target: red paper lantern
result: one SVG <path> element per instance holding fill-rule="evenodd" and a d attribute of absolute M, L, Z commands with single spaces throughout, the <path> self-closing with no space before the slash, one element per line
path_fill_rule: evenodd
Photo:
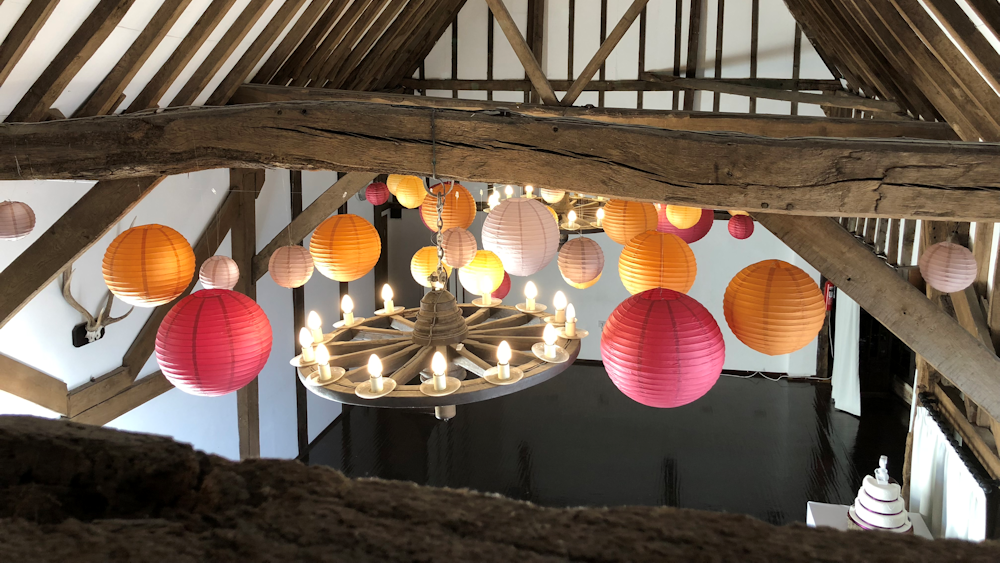
<path fill-rule="evenodd" d="M 629 297 L 614 310 L 604 327 L 601 339 L 601 354 L 605 369 L 615 386 L 631 399 L 644 405 L 659 408 L 672 408 L 688 404 L 705 395 L 719 379 L 725 358 L 725 346 L 721 330 L 711 314 L 695 299 L 673 290 L 657 288 Z"/>
<path fill-rule="evenodd" d="M 385 183 L 375 182 L 366 187 L 365 196 L 368 201 L 374 205 L 381 205 L 387 202 L 391 194 L 390 193 L 388 187 Z"/>
<path fill-rule="evenodd" d="M 747 215 L 733 215 L 728 222 L 728 229 L 730 234 L 735 238 L 741 240 L 749 238 L 752 234 L 754 230 L 754 222 L 752 218 Z"/>
<path fill-rule="evenodd" d="M 689 244 L 702 239 L 710 230 L 714 223 L 714 210 L 708 209 L 703 209 L 699 221 L 692 227 L 685 229 L 681 229 L 674 226 L 666 217 L 666 206 L 660 205 L 657 210 L 658 216 L 658 220 L 657 231 L 664 233 L 670 233 L 676 235 Z"/>
<path fill-rule="evenodd" d="M 511 288 L 511 279 L 508 273 L 505 270 L 503 280 L 498 288 L 492 293 L 492 297 L 498 299 L 502 299 L 506 297 L 509 293 Z"/>
<path fill-rule="evenodd" d="M 196 292 L 179 301 L 167 314 L 158 329 L 155 345 L 156 358 L 163 374 L 174 386 L 189 394 L 205 396 L 220 396 L 242 388 L 255 378 L 267 362 L 272 346 L 272 330 L 264 311 L 249 297 L 231 290 L 211 289 Z"/>

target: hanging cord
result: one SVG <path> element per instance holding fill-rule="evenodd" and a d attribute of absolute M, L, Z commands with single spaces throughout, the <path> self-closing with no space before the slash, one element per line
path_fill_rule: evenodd
<path fill-rule="evenodd" d="M 435 191 L 424 185 L 425 193 L 436 198 L 436 212 L 437 216 L 436 231 L 434 238 L 438 260 L 437 269 L 428 278 L 435 290 L 441 290 L 446 288 L 449 276 L 443 265 L 443 214 L 446 197 L 450 196 L 457 184 L 452 180 L 446 190 L 444 183 L 439 181 L 436 185 L 441 187 Z M 436 151 L 436 109 L 431 109 L 431 158 L 432 180 L 437 180 L 436 167 L 437 160 Z M 428 339 L 433 341 L 433 334 L 437 318 L 437 310 L 439 302 L 435 301 L 433 308 L 433 313 L 428 332 Z"/>

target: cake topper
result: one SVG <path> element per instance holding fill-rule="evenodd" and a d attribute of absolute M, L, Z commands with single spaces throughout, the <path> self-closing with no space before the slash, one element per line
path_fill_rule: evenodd
<path fill-rule="evenodd" d="M 884 485 L 889 484 L 889 477 L 887 469 L 887 456 L 881 455 L 879 462 L 879 468 L 875 472 L 875 476 L 877 481 L 880 485 Z"/>

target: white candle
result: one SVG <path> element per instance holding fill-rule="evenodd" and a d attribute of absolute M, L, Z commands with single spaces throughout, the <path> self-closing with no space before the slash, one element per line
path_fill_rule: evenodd
<path fill-rule="evenodd" d="M 342 300 L 341 307 L 343 311 L 344 315 L 343 320 L 345 326 L 350 326 L 354 324 L 353 301 L 349 295 L 345 295 Z"/>
<path fill-rule="evenodd" d="M 488 275 L 483 275 L 480 279 L 479 288 L 483 304 L 488 304 L 492 303 L 492 299 L 493 285 L 492 281 Z"/>
<path fill-rule="evenodd" d="M 505 189 L 505 194 L 507 198 L 511 198 L 513 195 L 513 188 L 511 185 L 507 185 Z"/>
<path fill-rule="evenodd" d="M 384 313 L 390 313 L 394 311 L 393 294 L 391 287 L 387 284 L 385 284 L 382 289 L 381 294 L 382 298 L 384 301 Z"/>
<path fill-rule="evenodd" d="M 324 335 L 322 329 L 322 322 L 320 316 L 314 311 L 311 310 L 307 318 L 307 325 L 311 332 L 312 338 L 315 343 L 321 343 L 324 339 Z"/>
<path fill-rule="evenodd" d="M 555 314 L 555 323 L 564 323 L 566 320 L 566 313 L 567 299 L 562 291 L 557 291 L 554 298 L 553 303 L 556 309 Z"/>
<path fill-rule="evenodd" d="M 603 220 L 605 215 L 605 212 L 603 207 L 602 207 L 597 210 L 596 215 L 596 221 L 595 225 L 597 226 L 601 226 Z"/>
<path fill-rule="evenodd" d="M 312 362 L 315 358 L 313 350 L 313 338 L 308 328 L 302 327 L 299 334 L 299 341 L 301 348 L 301 362 Z"/>
<path fill-rule="evenodd" d="M 576 223 L 577 215 L 574 210 L 570 210 L 567 215 L 567 226 L 570 228 L 576 228 Z"/>
<path fill-rule="evenodd" d="M 367 366 L 370 376 L 370 382 L 371 390 L 377 393 L 383 391 L 383 385 L 382 372 L 383 366 L 378 356 L 374 354 L 370 356 Z"/>
<path fill-rule="evenodd" d="M 438 351 L 434 353 L 432 360 L 432 376 L 434 389 L 438 391 L 442 391 L 446 389 L 447 385 L 446 377 L 447 363 L 442 353 Z"/>
<path fill-rule="evenodd" d="M 546 324 L 546 327 L 543 332 L 543 340 L 545 344 L 544 349 L 544 356 L 547 358 L 552 359 L 556 358 L 556 347 L 555 343 L 558 336 L 557 332 L 554 326 L 550 324 Z"/>
<path fill-rule="evenodd" d="M 537 296 L 537 289 L 535 285 L 532 281 L 528 281 L 525 287 L 525 295 L 526 299 L 525 308 L 529 311 L 535 311 L 535 299 Z"/>
<path fill-rule="evenodd" d="M 576 331 L 575 328 L 577 320 L 575 313 L 575 308 L 572 304 L 568 304 L 566 311 L 566 321 L 564 330 L 566 335 L 572 337 L 576 335 Z"/>
<path fill-rule="evenodd" d="M 326 347 L 321 344 L 316 347 L 316 360 L 319 366 L 319 372 L 320 380 L 327 380 L 331 378 L 331 370 L 329 365 L 330 355 Z"/>
<path fill-rule="evenodd" d="M 530 185 L 526 185 L 525 187 L 525 191 L 526 191 L 528 197 L 533 197 L 534 186 Z"/>
<path fill-rule="evenodd" d="M 511 358 L 511 350 L 509 345 L 506 341 L 502 341 L 499 346 L 497 351 L 498 365 L 498 379 L 502 379 L 505 380 L 510 378 L 510 367 L 509 363 Z"/>

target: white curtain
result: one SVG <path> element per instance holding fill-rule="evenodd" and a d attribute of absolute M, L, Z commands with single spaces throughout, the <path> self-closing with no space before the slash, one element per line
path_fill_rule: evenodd
<path fill-rule="evenodd" d="M 986 536 L 986 494 L 925 407 L 917 407 L 913 422 L 913 445 L 910 484 L 909 511 L 920 513 L 935 538 L 954 538 L 972 541 L 983 541 Z"/>
<path fill-rule="evenodd" d="M 861 400 L 859 370 L 860 306 L 842 291 L 838 290 L 836 300 L 836 314 L 834 352 L 832 371 L 832 396 L 835 408 L 861 417 Z"/>

